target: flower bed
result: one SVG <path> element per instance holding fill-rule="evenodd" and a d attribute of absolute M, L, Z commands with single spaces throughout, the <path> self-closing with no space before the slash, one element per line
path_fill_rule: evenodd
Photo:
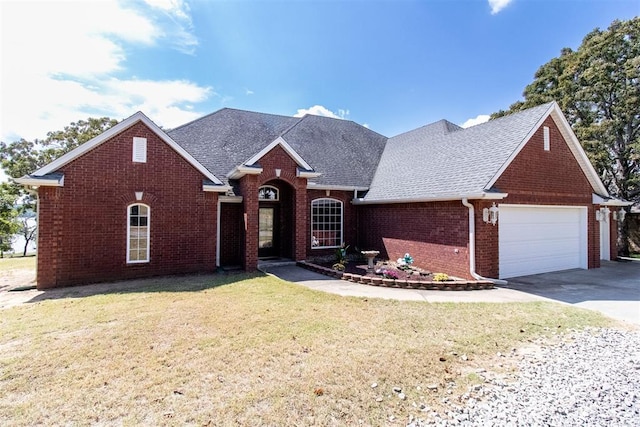
<path fill-rule="evenodd" d="M 367 264 L 355 263 L 347 263 L 344 271 L 333 270 L 332 266 L 316 264 L 300 260 L 297 264 L 302 267 L 316 272 L 356 283 L 368 285 L 411 289 L 434 290 L 469 290 L 490 289 L 494 287 L 493 283 L 486 281 L 455 280 L 437 281 L 433 280 L 434 274 L 414 267 L 408 269 L 400 269 L 392 262 L 377 263 L 374 271 L 367 271 Z"/>

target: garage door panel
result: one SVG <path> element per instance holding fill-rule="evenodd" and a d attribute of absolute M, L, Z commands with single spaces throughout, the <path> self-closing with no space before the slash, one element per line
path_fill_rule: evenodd
<path fill-rule="evenodd" d="M 577 207 L 523 206 L 501 205 L 499 223 L 499 261 L 500 277 L 505 278 L 573 268 L 586 268 L 586 209 Z"/>
<path fill-rule="evenodd" d="M 525 242 L 508 242 L 500 246 L 500 250 L 504 252 L 505 256 L 509 257 L 509 253 L 521 253 L 526 252 L 526 259 L 537 258 L 541 254 L 548 256 L 563 256 L 569 253 L 571 253 L 577 256 L 577 253 L 573 250 L 580 245 L 580 240 L 573 238 L 566 238 L 564 239 L 543 239 L 529 240 Z"/>

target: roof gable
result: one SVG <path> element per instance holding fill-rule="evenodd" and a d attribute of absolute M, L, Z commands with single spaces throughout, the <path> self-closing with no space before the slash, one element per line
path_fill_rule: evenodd
<path fill-rule="evenodd" d="M 246 173 L 261 173 L 254 165 L 262 156 L 277 146 L 281 146 L 300 166 L 300 175 L 311 179 L 310 185 L 368 188 L 385 145 L 387 138 L 351 121 L 310 115 L 300 118 L 245 111 L 226 108 L 168 132 L 178 143 L 191 153 L 226 183 L 231 179 L 236 179 Z"/>
<path fill-rule="evenodd" d="M 514 160 L 531 138 L 540 128 L 548 117 L 551 116 L 563 137 L 574 157 L 580 166 L 587 179 L 591 185 L 595 193 L 605 196 L 610 195 L 602 182 L 570 126 L 564 115 L 561 111 L 558 104 L 555 101 L 549 104 L 549 109 L 538 121 L 519 145 L 513 151 L 509 157 L 498 170 L 485 187 L 490 189 Z"/>
<path fill-rule="evenodd" d="M 31 176 L 40 177 L 53 173 L 69 163 L 100 145 L 139 122 L 141 122 L 145 125 L 202 174 L 215 185 L 222 185 L 222 182 L 191 155 L 179 145 L 145 115 L 141 112 L 137 112 L 106 131 L 83 144 L 34 172 Z"/>
<path fill-rule="evenodd" d="M 548 116 L 552 116 L 556 122 L 571 151 L 583 170 L 595 192 L 607 195 L 606 189 L 600 180 L 556 103 L 551 102 L 465 129 L 446 125 L 441 121 L 399 135 L 389 139 L 369 191 L 363 201 L 370 203 L 388 203 L 402 201 L 419 201 L 470 198 L 497 197 L 493 185 Z"/>

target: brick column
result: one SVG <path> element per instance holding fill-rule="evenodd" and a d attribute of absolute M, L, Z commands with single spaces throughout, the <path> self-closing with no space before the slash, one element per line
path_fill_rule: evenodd
<path fill-rule="evenodd" d="M 240 179 L 240 186 L 243 198 L 244 243 L 244 249 L 243 266 L 246 271 L 254 271 L 257 269 L 258 257 L 259 212 L 257 175 L 246 175 Z"/>
<path fill-rule="evenodd" d="M 63 253 L 62 243 L 63 235 L 63 210 L 62 195 L 63 189 L 59 187 L 40 187 L 38 191 L 38 203 L 37 207 L 38 213 L 37 259 L 37 276 L 36 281 L 38 289 L 52 288 L 57 286 L 59 270 Z"/>
<path fill-rule="evenodd" d="M 307 180 L 306 178 L 297 178 L 295 181 L 295 190 L 294 203 L 295 229 L 294 252 L 295 260 L 297 261 L 306 259 L 306 255 L 308 242 L 308 220 L 309 222 L 308 213 Z"/>

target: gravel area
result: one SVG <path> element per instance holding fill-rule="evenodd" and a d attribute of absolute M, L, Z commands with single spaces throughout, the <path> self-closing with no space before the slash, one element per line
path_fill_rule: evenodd
<path fill-rule="evenodd" d="M 407 426 L 418 427 L 430 425 L 443 426 L 640 426 L 640 331 L 625 331 L 609 329 L 590 329 L 584 331 L 567 333 L 558 344 L 550 345 L 540 344 L 540 350 L 521 355 L 518 373 L 510 377 L 495 376 L 483 371 L 478 373 L 485 378 L 485 383 L 475 387 L 455 402 L 446 402 L 451 409 L 445 414 L 427 413 L 423 417 L 412 420 Z"/>

